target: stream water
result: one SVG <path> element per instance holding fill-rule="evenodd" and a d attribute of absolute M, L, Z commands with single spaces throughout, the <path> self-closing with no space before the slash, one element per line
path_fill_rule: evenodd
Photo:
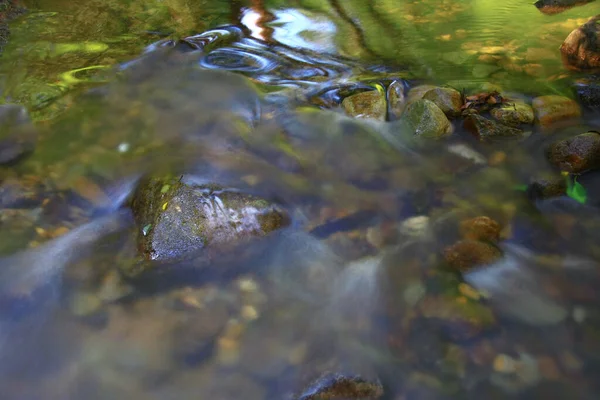
<path fill-rule="evenodd" d="M 346 0 L 201 1 L 169 0 L 24 0 L 28 12 L 9 22 L 10 34 L 0 57 L 1 103 L 24 105 L 32 121 L 8 121 L 2 108 L 0 128 L 24 140 L 34 136 L 35 149 L 24 158 L 0 167 L 0 398 L 10 400 L 59 399 L 305 399 L 596 399 L 599 393 L 600 353 L 600 189 L 597 170 L 576 175 L 584 196 L 534 197 L 522 188 L 543 179 L 576 179 L 562 175 L 548 162 L 545 148 L 558 140 L 600 129 L 599 111 L 584 108 L 581 117 L 547 126 L 528 125 L 522 140 L 476 141 L 458 118 L 452 120 L 453 134 L 441 141 L 418 141 L 389 108 L 383 121 L 347 117 L 340 102 L 349 95 L 399 84 L 403 92 L 422 84 L 450 86 L 466 96 L 486 92 L 528 102 L 543 95 L 573 96 L 573 83 L 588 75 L 565 69 L 558 48 L 569 33 L 600 11 L 597 0 L 550 16 L 521 0 Z M 138 225 L 130 200 L 145 175 L 168 173 L 185 175 L 188 183 L 216 183 L 278 202 L 290 215 L 290 225 L 228 251 L 157 264 L 147 273 L 130 272 L 140 266 L 138 238 L 154 227 Z M 497 225 L 498 235 L 492 247 L 502 256 L 474 268 L 452 269 L 448 249 L 464 240 L 464 222 L 483 217 Z"/>

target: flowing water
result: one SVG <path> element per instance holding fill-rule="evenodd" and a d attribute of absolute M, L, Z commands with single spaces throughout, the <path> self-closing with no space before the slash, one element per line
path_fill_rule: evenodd
<path fill-rule="evenodd" d="M 585 190 L 585 205 L 568 196 L 530 199 L 520 188 L 538 179 L 560 176 L 547 162 L 544 148 L 556 140 L 600 128 L 598 111 L 585 110 L 581 118 L 548 127 L 531 126 L 524 140 L 479 143 L 456 121 L 447 141 L 414 141 L 403 122 L 348 118 L 340 106 L 343 97 L 373 88 L 384 90 L 395 82 L 407 89 L 421 84 L 448 85 L 468 95 L 495 90 L 516 100 L 554 94 L 572 96 L 572 83 L 586 75 L 565 69 L 558 50 L 566 35 L 600 10 L 597 0 L 550 16 L 521 0 L 346 0 L 201 1 L 167 0 L 25 0 L 28 12 L 10 22 L 10 35 L 0 58 L 2 103 L 25 105 L 33 122 L 14 121 L 7 129 L 23 138 L 35 137 L 35 151 L 0 170 L 0 399 L 53 399 L 356 399 L 597 398 L 600 367 L 600 195 L 596 171 L 577 178 Z M 140 265 L 136 238 L 151 228 L 136 224 L 130 205 L 136 187 L 146 174 L 185 174 L 186 183 L 217 183 L 279 202 L 291 216 L 289 225 L 259 239 L 242 243 L 230 251 L 202 254 L 181 261 L 157 263 L 145 274 L 128 273 Z M 443 257 L 461 237 L 461 222 L 481 215 L 494 219 L 501 226 L 500 260 L 466 271 L 453 271 Z M 349 381 L 354 390 L 362 383 L 362 396 L 321 393 Z M 223 207 L 218 196 L 212 207 Z"/>

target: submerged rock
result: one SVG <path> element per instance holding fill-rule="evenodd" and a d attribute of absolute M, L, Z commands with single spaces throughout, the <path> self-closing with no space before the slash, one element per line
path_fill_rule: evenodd
<path fill-rule="evenodd" d="M 475 136 L 479 141 L 490 141 L 502 139 L 519 139 L 525 137 L 525 132 L 522 130 L 511 126 L 505 125 L 499 122 L 488 119 L 477 114 L 470 114 L 465 118 L 464 123 L 465 128 Z"/>
<path fill-rule="evenodd" d="M 10 104 L 0 105 L 0 165 L 7 164 L 11 164 L 18 161 L 32 152 L 35 147 L 35 133 L 26 109 L 22 106 Z"/>
<path fill-rule="evenodd" d="M 581 117 L 581 110 L 579 105 L 573 100 L 564 96 L 554 95 L 539 96 L 533 100 L 532 105 L 537 122 L 543 126 L 548 126 L 556 122 Z"/>
<path fill-rule="evenodd" d="M 504 104 L 499 107 L 493 108 L 490 112 L 493 117 L 500 122 L 507 125 L 516 126 L 523 124 L 532 124 L 534 120 L 534 113 L 531 106 L 523 102 L 517 102 L 511 103 Z"/>
<path fill-rule="evenodd" d="M 347 114 L 347 115 L 358 118 L 365 118 L 385 121 L 386 117 L 387 107 L 384 94 L 377 90 L 373 90 L 355 94 L 345 98 L 342 102 L 342 106 Z"/>
<path fill-rule="evenodd" d="M 419 304 L 419 309 L 423 318 L 446 335 L 450 340 L 461 341 L 473 339 L 485 331 L 496 326 L 496 318 L 490 307 L 478 302 L 469 300 L 464 301 L 448 296 L 437 296 L 435 297 L 426 297 Z"/>
<path fill-rule="evenodd" d="M 387 90 L 388 108 L 389 119 L 394 120 L 400 118 L 404 111 L 406 107 L 407 103 L 407 99 L 404 93 L 404 82 L 397 80 L 392 82 L 389 86 Z"/>
<path fill-rule="evenodd" d="M 429 100 L 423 99 L 410 103 L 406 108 L 402 120 L 406 122 L 416 137 L 439 139 L 452 133 L 452 126 L 442 110 L 436 104 Z"/>
<path fill-rule="evenodd" d="M 538 0 L 534 4 L 542 13 L 550 15 L 559 13 L 569 9 L 573 7 L 586 4 L 591 2 L 595 0 Z"/>
<path fill-rule="evenodd" d="M 567 67 L 575 69 L 600 69 L 600 15 L 597 15 L 581 26 L 570 33 L 561 46 L 561 50 L 563 61 Z M 579 2 L 588 2 L 581 0 Z"/>
<path fill-rule="evenodd" d="M 296 397 L 296 400 L 371 400 L 380 399 L 384 393 L 383 388 L 380 382 L 367 380 L 359 376 L 355 376 L 339 374 L 326 374 L 318 379 L 313 383 L 300 395 Z"/>
<path fill-rule="evenodd" d="M 580 103 L 584 106 L 593 109 L 600 110 L 600 78 L 590 77 L 592 78 L 582 79 L 577 81 L 574 85 L 574 90 Z"/>
<path fill-rule="evenodd" d="M 448 117 L 458 117 L 461 113 L 461 109 L 463 102 L 461 93 L 454 89 L 439 87 L 426 92 L 422 99 L 430 100 L 436 104 L 444 113 Z"/>
<path fill-rule="evenodd" d="M 426 93 L 434 89 L 436 89 L 436 86 L 432 85 L 420 85 L 412 88 L 408 91 L 407 96 L 407 104 L 409 104 L 422 99 Z"/>
<path fill-rule="evenodd" d="M 187 184 L 182 182 L 180 178 L 150 178 L 141 184 L 134 195 L 132 207 L 140 231 L 138 244 L 141 252 L 147 260 L 166 260 L 180 258 L 206 247 L 222 245 L 227 246 L 249 237 L 265 235 L 288 224 L 289 220 L 285 210 L 261 198 L 216 186 Z"/>
<path fill-rule="evenodd" d="M 481 216 L 460 222 L 460 231 L 463 238 L 469 240 L 476 240 L 494 242 L 499 241 L 501 228 L 497 222 L 486 216 Z"/>
<path fill-rule="evenodd" d="M 562 171 L 573 173 L 580 173 L 590 169 L 600 168 L 600 133 L 591 131 L 574 137 L 556 142 L 551 145 L 548 150 L 548 158 L 551 163 Z"/>
<path fill-rule="evenodd" d="M 467 271 L 479 266 L 487 265 L 499 260 L 502 256 L 502 251 L 494 245 L 485 242 L 474 240 L 462 240 L 448 247 L 444 251 L 444 257 L 446 261 L 451 268 L 461 272 Z"/>

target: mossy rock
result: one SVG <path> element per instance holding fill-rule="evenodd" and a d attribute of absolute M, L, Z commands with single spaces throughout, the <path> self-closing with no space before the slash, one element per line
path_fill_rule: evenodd
<path fill-rule="evenodd" d="M 151 177 L 142 182 L 135 193 L 132 202 L 132 207 L 138 229 L 138 246 L 140 252 L 146 260 L 170 260 L 183 258 L 195 254 L 204 249 L 225 249 L 241 241 L 252 237 L 263 236 L 288 224 L 289 220 L 287 213 L 279 206 L 259 197 L 214 185 L 198 185 L 184 183 L 179 175 L 169 177 Z"/>

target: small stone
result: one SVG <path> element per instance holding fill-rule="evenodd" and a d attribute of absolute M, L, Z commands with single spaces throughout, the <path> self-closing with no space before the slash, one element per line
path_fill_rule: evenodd
<path fill-rule="evenodd" d="M 507 157 L 506 153 L 501 151 L 496 151 L 490 155 L 488 162 L 490 166 L 498 166 L 502 164 L 506 161 Z"/>
<path fill-rule="evenodd" d="M 481 299 L 482 295 L 476 289 L 469 285 L 465 283 L 460 283 L 458 289 L 459 287 L 459 292 L 466 297 L 470 299 L 475 300 L 477 301 Z"/>
<path fill-rule="evenodd" d="M 467 145 L 463 144 L 454 144 L 448 147 L 449 152 L 462 158 L 470 161 L 476 165 L 486 165 L 487 161 L 484 156 Z"/>
<path fill-rule="evenodd" d="M 460 231 L 463 239 L 495 242 L 499 241 L 500 237 L 501 227 L 497 222 L 486 216 L 481 216 L 460 222 Z"/>
<path fill-rule="evenodd" d="M 399 229 L 400 233 L 412 237 L 421 237 L 425 236 L 428 232 L 430 227 L 430 218 L 427 216 L 416 216 L 407 219 L 402 222 Z"/>
<path fill-rule="evenodd" d="M 505 125 L 499 122 L 488 119 L 478 114 L 469 114 L 464 120 L 464 125 L 467 130 L 475 136 L 481 142 L 508 139 L 520 139 L 525 137 L 525 132 L 522 130 L 511 126 Z"/>
<path fill-rule="evenodd" d="M 600 134 L 596 132 L 589 132 L 553 143 L 549 148 L 548 153 L 548 158 L 551 163 L 562 171 L 573 173 L 579 173 L 600 167 Z"/>
<path fill-rule="evenodd" d="M 536 120 L 541 126 L 546 127 L 560 121 L 578 118 L 581 116 L 581 110 L 578 104 L 573 100 L 563 96 L 555 95 L 548 95 L 535 98 L 532 103 L 534 113 Z"/>
<path fill-rule="evenodd" d="M 573 319 L 576 323 L 581 324 L 586 320 L 587 314 L 586 310 L 582 307 L 577 306 L 573 308 L 572 315 Z"/>
<path fill-rule="evenodd" d="M 389 86 L 387 90 L 387 95 L 389 111 L 389 119 L 394 120 L 400 118 L 403 113 L 407 103 L 407 99 L 404 93 L 404 82 L 397 80 L 392 82 Z"/>
<path fill-rule="evenodd" d="M 516 102 L 514 103 L 510 103 L 504 104 L 499 107 L 493 108 L 490 112 L 493 118 L 506 125 L 515 126 L 523 124 L 532 124 L 534 120 L 534 113 L 532 107 L 523 102 Z"/>
<path fill-rule="evenodd" d="M 421 281 L 417 281 L 409 284 L 404 290 L 403 294 L 403 298 L 405 302 L 408 306 L 413 307 L 424 297 L 427 292 L 426 288 Z"/>
<path fill-rule="evenodd" d="M 247 306 L 243 306 L 240 313 L 242 317 L 243 318 L 248 321 L 252 321 L 257 319 L 259 316 L 258 312 L 255 307 L 246 305 Z"/>
<path fill-rule="evenodd" d="M 237 283 L 240 290 L 246 292 L 256 292 L 258 289 L 258 285 L 256 281 L 254 279 L 250 278 L 240 278 Z"/>
<path fill-rule="evenodd" d="M 488 243 L 472 240 L 462 240 L 449 247 L 444 250 L 444 258 L 450 267 L 460 272 L 465 272 L 476 267 L 490 264 L 502 258 L 502 251 L 493 245 Z"/>
<path fill-rule="evenodd" d="M 595 69 L 600 69 L 600 15 L 597 15 L 578 28 L 571 32 L 565 40 L 560 49 L 563 59 L 564 64 L 568 67 L 578 70 Z M 593 0 L 579 0 L 581 3 Z"/>
<path fill-rule="evenodd" d="M 443 111 L 446 116 L 451 118 L 459 116 L 461 113 L 461 109 L 463 102 L 461 93 L 454 89 L 450 88 L 436 88 L 429 91 L 423 96 L 423 99 L 431 100 L 433 102 Z"/>
<path fill-rule="evenodd" d="M 538 357 L 537 361 L 540 372 L 543 377 L 548 380 L 557 380 L 561 378 L 561 373 L 559 368 L 556 362 L 552 357 L 548 356 L 541 356 L 543 357 Z"/>
<path fill-rule="evenodd" d="M 357 118 L 374 119 L 382 121 L 386 121 L 387 106 L 384 94 L 377 90 L 369 91 L 358 93 L 345 98 L 342 102 L 342 105 L 347 115 Z"/>
<path fill-rule="evenodd" d="M 367 380 L 359 376 L 354 376 L 338 374 L 326 374 L 314 382 L 300 395 L 295 400 L 373 400 L 380 399 L 384 393 L 383 388 L 380 382 Z"/>
<path fill-rule="evenodd" d="M 452 126 L 444 113 L 436 104 L 429 100 L 422 99 L 411 103 L 407 106 L 403 115 L 402 120 L 407 122 L 409 128 L 416 137 L 425 138 L 438 139 L 446 136 L 452 133 Z"/>
<path fill-rule="evenodd" d="M 583 361 L 571 352 L 569 351 L 563 351 L 559 357 L 561 364 L 565 370 L 569 373 L 575 373 L 580 372 L 584 365 Z"/>
<path fill-rule="evenodd" d="M 222 337 L 217 340 L 217 353 L 216 357 L 219 363 L 222 365 L 230 366 L 238 363 L 240 356 L 240 345 L 238 341 L 233 340 L 226 337 Z"/>
<path fill-rule="evenodd" d="M 516 360 L 509 356 L 504 354 L 500 354 L 493 360 L 493 367 L 494 371 L 505 374 L 510 374 L 516 372 L 518 363 Z"/>
<path fill-rule="evenodd" d="M 99 310 L 102 305 L 101 301 L 98 297 L 93 294 L 87 293 L 78 293 L 71 298 L 70 305 L 71 312 L 75 315 L 81 317 L 90 315 Z"/>
<path fill-rule="evenodd" d="M 464 298 L 456 298 L 449 296 L 428 296 L 421 300 L 418 306 L 422 317 L 427 320 L 430 327 L 443 333 L 449 340 L 461 342 L 467 340 L 472 340 L 484 332 L 489 330 L 496 326 L 496 319 L 490 307 L 482 303 L 468 300 Z"/>

